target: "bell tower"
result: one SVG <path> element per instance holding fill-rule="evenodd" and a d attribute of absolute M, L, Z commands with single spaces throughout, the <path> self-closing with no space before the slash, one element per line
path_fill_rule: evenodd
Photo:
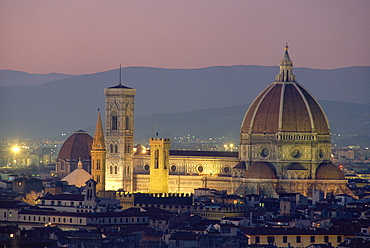
<path fill-rule="evenodd" d="M 122 189 L 126 191 L 132 192 L 133 178 L 133 155 L 134 133 L 134 98 L 136 94 L 136 90 L 122 85 L 120 81 L 119 85 L 104 89 L 106 100 L 105 127 L 107 152 L 106 161 L 106 190 L 117 190 Z"/>

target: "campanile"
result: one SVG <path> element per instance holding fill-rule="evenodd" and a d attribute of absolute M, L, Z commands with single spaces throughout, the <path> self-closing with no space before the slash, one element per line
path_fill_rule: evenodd
<path fill-rule="evenodd" d="M 106 157 L 106 190 L 117 190 L 122 189 L 126 191 L 132 192 L 133 178 L 133 157 L 134 133 L 134 98 L 137 90 L 124 86 L 120 82 L 119 85 L 108 88 L 105 88 L 106 106 L 105 121 L 107 154 Z"/>

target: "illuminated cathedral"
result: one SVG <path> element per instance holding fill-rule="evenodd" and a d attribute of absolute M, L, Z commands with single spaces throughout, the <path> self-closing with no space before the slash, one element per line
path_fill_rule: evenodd
<path fill-rule="evenodd" d="M 306 196 L 311 196 L 314 190 L 321 191 L 324 195 L 345 193 L 353 195 L 347 186 L 347 181 L 339 168 L 330 162 L 331 148 L 330 127 L 325 113 L 314 97 L 297 81 L 293 73 L 293 65 L 286 46 L 283 58 L 280 64 L 280 72 L 276 77 L 275 82 L 265 88 L 251 104 L 244 117 L 241 127 L 239 152 L 171 150 L 169 138 L 151 138 L 149 151 L 142 146 L 134 147 L 134 110 L 136 90 L 119 84 L 104 90 L 106 100 L 105 113 L 105 131 L 99 112 L 95 133 L 90 146 L 91 164 L 89 170 L 93 178 L 97 183 L 97 189 L 102 191 L 107 190 L 133 192 L 168 193 L 192 193 L 195 188 L 211 188 L 241 195 L 260 194 L 275 198 L 280 193 L 300 193 Z M 64 154 L 74 146 L 66 141 L 68 148 L 62 148 Z M 57 163 L 57 173 L 63 173 L 61 165 Z M 64 161 L 59 155 L 58 160 Z"/>

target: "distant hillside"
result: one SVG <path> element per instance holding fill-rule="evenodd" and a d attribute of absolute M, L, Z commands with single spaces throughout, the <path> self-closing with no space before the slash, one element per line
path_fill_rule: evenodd
<path fill-rule="evenodd" d="M 70 78 L 74 76 L 75 75 L 70 75 L 57 73 L 41 74 L 33 74 L 20 71 L 8 70 L 0 70 L 0 86 L 35 86 L 54 81 Z"/>
<path fill-rule="evenodd" d="M 202 134 L 227 133 L 232 132 L 238 136 L 240 124 L 249 103 L 266 87 L 273 82 L 279 71 L 279 67 L 249 66 L 221 66 L 198 69 L 170 69 L 135 67 L 122 68 L 123 84 L 136 89 L 135 108 L 137 137 L 147 137 L 141 134 L 152 130 L 152 124 L 167 128 L 162 132 L 173 133 L 181 133 L 187 130 L 202 130 Z M 76 76 L 39 85 L 34 87 L 24 86 L 6 86 L 0 87 L 0 139 L 11 138 L 46 138 L 95 125 L 98 108 L 105 109 L 104 89 L 118 84 L 119 70 L 113 70 L 104 72 L 86 75 Z M 294 72 L 298 81 L 318 99 L 342 102 L 353 102 L 348 112 L 338 103 L 332 107 L 324 108 L 332 122 L 333 131 L 338 127 L 339 132 L 356 134 L 366 132 L 366 124 L 364 129 L 359 123 L 367 118 L 356 108 L 362 109 L 370 105 L 358 105 L 358 103 L 368 103 L 370 88 L 370 67 L 351 67 L 332 70 L 320 70 L 304 68 L 295 68 Z M 204 117 L 204 112 L 198 110 L 186 117 L 186 113 L 197 109 L 207 109 L 208 119 Z M 342 117 L 353 120 L 352 125 L 344 125 L 338 114 Z M 160 119 L 167 118 L 166 125 L 158 124 Z M 229 106 L 242 106 L 235 109 Z M 168 116 L 169 113 L 182 113 Z M 217 108 L 225 109 L 221 113 Z M 333 110 L 332 118 L 329 108 Z"/>

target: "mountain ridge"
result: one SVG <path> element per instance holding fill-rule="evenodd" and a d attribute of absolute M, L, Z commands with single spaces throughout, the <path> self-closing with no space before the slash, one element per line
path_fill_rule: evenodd
<path fill-rule="evenodd" d="M 172 69 L 145 67 L 130 67 L 122 68 L 122 84 L 136 89 L 135 108 L 136 121 L 142 116 L 149 116 L 156 114 L 180 113 L 192 110 L 218 108 L 243 105 L 252 102 L 262 90 L 272 83 L 279 71 L 278 66 L 250 66 L 237 65 L 233 66 L 222 66 L 191 69 Z M 104 88 L 119 84 L 119 69 L 101 72 L 74 76 L 34 86 L 0 86 L 0 139 L 21 137 L 28 138 L 45 138 L 94 125 L 96 121 L 96 112 L 99 107 L 104 116 L 105 105 Z M 368 92 L 370 92 L 370 67 L 349 67 L 340 69 L 324 70 L 305 68 L 294 68 L 294 73 L 301 84 L 317 99 L 361 104 L 368 103 Z M 195 122 L 192 126 L 197 126 Z"/>

